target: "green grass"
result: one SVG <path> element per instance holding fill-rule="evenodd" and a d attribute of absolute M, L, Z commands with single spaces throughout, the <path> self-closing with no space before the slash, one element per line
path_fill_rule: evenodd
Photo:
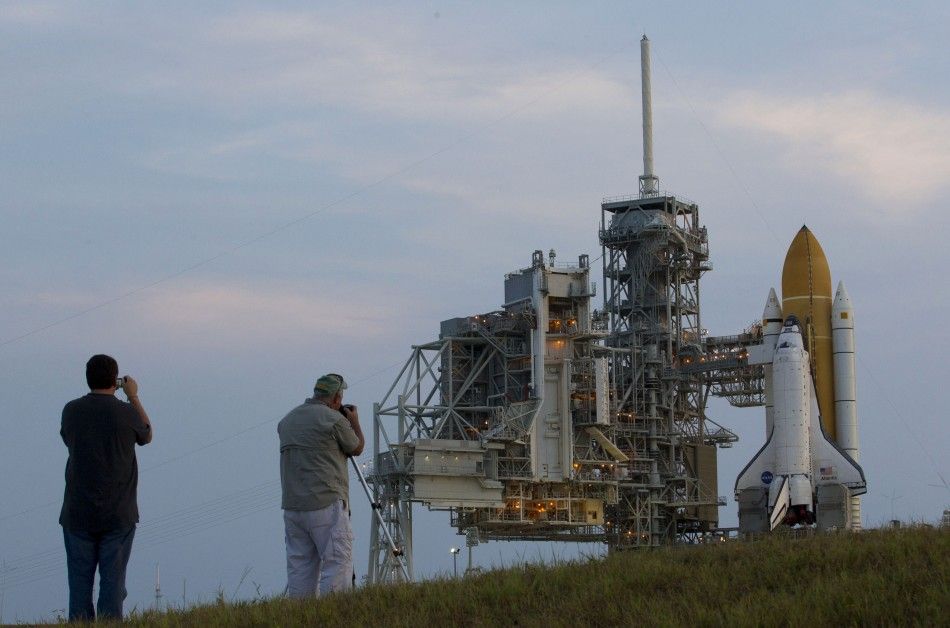
<path fill-rule="evenodd" d="M 921 527 L 901 530 L 877 530 L 854 534 L 818 535 L 806 538 L 769 537 L 764 540 L 617 554 L 607 558 L 554 566 L 527 565 L 459 580 L 438 580 L 408 585 L 372 587 L 304 602 L 279 599 L 233 604 L 217 604 L 161 614 L 147 613 L 128 618 L 131 625 L 152 626 L 305 626 L 409 626 L 427 628 L 450 626 L 837 626 L 950 625 L 950 531 Z"/>

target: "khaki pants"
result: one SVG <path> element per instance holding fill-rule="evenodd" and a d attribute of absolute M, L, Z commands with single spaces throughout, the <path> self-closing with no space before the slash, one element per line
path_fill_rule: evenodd
<path fill-rule="evenodd" d="M 319 594 L 350 590 L 353 572 L 352 561 L 352 533 L 349 519 L 344 502 L 340 500 L 323 509 L 311 511 L 284 511 L 286 553 L 287 557 L 288 597 L 302 598 L 316 595 L 319 584 Z"/>

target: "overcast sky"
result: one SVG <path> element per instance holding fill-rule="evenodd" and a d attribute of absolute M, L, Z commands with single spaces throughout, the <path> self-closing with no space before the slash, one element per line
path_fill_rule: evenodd
<path fill-rule="evenodd" d="M 276 423 L 327 370 L 343 373 L 352 383 L 347 400 L 360 405 L 364 426 L 413 344 L 436 339 L 440 320 L 499 308 L 504 273 L 529 265 L 532 250 L 556 248 L 561 261 L 601 254 L 596 232 L 602 197 L 635 192 L 641 168 L 639 38 L 645 31 L 653 42 L 656 168 L 662 187 L 699 202 L 715 267 L 702 281 L 703 324 L 711 334 L 735 333 L 760 317 L 770 286 L 778 288 L 786 247 L 803 223 L 811 228 L 827 254 L 834 281 L 845 280 L 855 306 L 861 460 L 870 485 L 863 504 L 866 528 L 891 519 L 937 521 L 950 496 L 944 484 L 950 435 L 937 392 L 949 381 L 947 207 L 950 184 L 950 9 L 946 3 L 680 3 L 668 10 L 651 3 L 382 4 L 355 9 L 345 2 L 315 10 L 307 3 L 3 3 L 0 12 L 0 620 L 52 618 L 68 604 L 62 538 L 57 522 L 66 453 L 57 433 L 63 403 L 86 392 L 83 365 L 92 353 L 108 352 L 135 378 L 155 427 L 155 442 L 139 451 L 141 525 L 129 566 L 127 610 L 152 604 L 155 564 L 160 562 L 166 600 L 210 600 L 218 589 L 238 598 L 279 593 L 285 584 Z M 707 414 L 741 435 L 739 445 L 719 452 L 721 524 L 737 524 L 730 486 L 764 439 L 763 409 L 736 409 L 716 400 Z M 458 545 L 445 513 L 417 513 L 417 573 L 428 576 L 452 570 L 449 546 Z M 493 543 L 475 549 L 482 566 L 599 552 L 601 548 Z M 369 508 L 354 492 L 357 573 L 366 572 Z"/>

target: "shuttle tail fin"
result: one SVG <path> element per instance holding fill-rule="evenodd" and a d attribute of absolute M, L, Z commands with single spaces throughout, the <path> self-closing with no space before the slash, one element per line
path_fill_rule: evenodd
<path fill-rule="evenodd" d="M 782 476 L 779 483 L 778 479 L 770 488 L 769 502 L 770 518 L 770 531 L 773 530 L 782 523 L 790 507 L 790 499 L 789 482 L 787 476 Z"/>

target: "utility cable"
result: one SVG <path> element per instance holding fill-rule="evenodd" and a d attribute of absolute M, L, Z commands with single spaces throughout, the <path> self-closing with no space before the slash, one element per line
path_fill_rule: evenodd
<path fill-rule="evenodd" d="M 275 489 L 280 483 L 274 480 L 189 508 L 177 511 L 137 527 L 136 535 L 136 547 L 151 547 L 214 527 L 263 510 L 279 506 L 279 498 Z M 56 549 L 4 562 L 5 586 L 15 587 L 62 572 L 65 562 L 64 550 Z M 180 519 L 173 524 L 167 522 Z"/>
<path fill-rule="evenodd" d="M 260 491 L 264 488 L 269 488 L 277 482 L 273 480 L 264 483 L 209 500 L 198 505 L 178 510 L 163 516 L 151 519 L 137 526 L 139 530 L 145 530 L 176 518 L 186 518 L 194 513 L 203 509 L 213 508 L 238 498 Z M 21 565 L 34 562 L 48 555 L 59 555 L 62 550 L 56 549 L 6 560 L 5 562 L 8 567 L 17 568 Z"/>
<path fill-rule="evenodd" d="M 262 422 L 252 425 L 237 432 L 157 463 L 143 468 L 141 472 L 146 473 L 153 470 L 181 460 L 197 453 L 204 451 L 265 426 L 278 422 L 279 418 L 271 418 Z M 17 518 L 30 513 L 63 503 L 59 500 L 54 500 L 42 504 L 36 505 L 9 515 L 0 516 L 0 522 Z M 350 385 L 354 387 L 371 379 L 404 363 L 406 360 L 400 360 L 354 381 Z"/>
<path fill-rule="evenodd" d="M 781 243 L 765 216 L 756 203 L 754 198 L 743 183 L 732 164 L 696 111 L 691 100 L 679 85 L 675 77 L 663 61 L 661 57 L 654 53 L 654 55 L 661 64 L 692 113 L 695 120 L 703 130 L 723 162 L 729 170 L 737 186 L 747 198 L 752 207 L 762 220 L 776 242 Z M 934 471 L 941 481 L 944 488 L 950 491 L 950 484 L 941 472 L 935 459 L 923 442 L 916 434 L 890 397 L 878 381 L 873 372 L 858 355 L 858 360 L 863 370 L 873 382 L 875 390 L 879 391 L 887 404 L 903 425 L 928 460 Z"/>
<path fill-rule="evenodd" d="M 694 119 L 706 135 L 716 152 L 731 174 L 734 182 L 744 195 L 756 213 L 760 218 L 775 241 L 780 244 L 781 242 L 776 233 L 744 183 L 737 173 L 731 162 L 721 148 L 713 135 L 699 116 L 691 100 L 679 84 L 673 74 L 664 62 L 659 54 L 653 51 L 653 55 L 662 66 L 671 80 L 674 86 L 688 106 Z"/>
<path fill-rule="evenodd" d="M 164 276 L 150 283 L 131 290 L 86 309 L 20 335 L 0 342 L 0 348 L 105 307 L 181 276 L 231 254 L 254 243 L 261 241 L 307 220 L 324 211 L 358 196 L 466 142 L 485 130 L 513 117 L 524 110 L 560 91 L 568 82 L 599 66 L 629 48 L 625 46 L 609 53 L 567 77 L 561 82 L 534 98 L 453 141 L 436 151 L 380 178 L 374 182 L 302 216 L 234 246 L 216 255 Z M 236 437 L 274 422 L 269 420 L 249 427 L 239 432 L 144 469 L 146 471 L 160 467 L 217 445 Z M 53 501 L 0 517 L 0 522 L 55 505 L 59 501 Z M 370 375 L 367 379 L 396 365 L 394 365 Z"/>
<path fill-rule="evenodd" d="M 518 106 L 448 143 L 442 147 L 397 169 L 354 191 L 329 202 L 309 212 L 257 235 L 246 239 L 220 252 L 103 301 L 97 304 L 0 342 L 1 348 L 106 307 L 168 282 L 205 266 L 298 225 L 327 210 L 345 203 L 366 193 L 465 143 L 489 129 L 513 117 L 563 89 L 565 85 L 626 50 L 630 45 L 626 45 L 615 51 L 604 55 L 593 63 L 583 67 L 552 87 L 544 91 L 534 98 Z"/>
<path fill-rule="evenodd" d="M 928 460 L 934 471 L 941 481 L 944 488 L 950 491 L 950 485 L 945 477 L 941 472 L 936 460 L 925 445 L 923 440 L 918 437 L 916 433 L 887 393 L 872 371 L 858 355 L 858 361 L 865 373 L 869 376 L 872 381 L 874 390 L 878 391 L 890 408 L 893 414 L 898 417 L 905 429 L 911 436 Z"/>
<path fill-rule="evenodd" d="M 277 509 L 279 505 L 279 480 L 272 480 L 187 508 L 172 512 L 137 526 L 135 546 L 141 549 L 155 547 L 176 539 L 192 535 L 263 511 Z M 55 549 L 4 561 L 3 572 L 5 587 L 13 588 L 44 579 L 61 573 L 66 563 L 63 550 Z M 354 463 L 364 468 L 367 463 L 364 459 Z"/>
<path fill-rule="evenodd" d="M 328 203 L 308 213 L 197 262 L 75 313 L 11 338 L 0 341 L 1 348 L 103 308 L 177 278 L 295 226 L 331 208 L 353 199 L 468 141 L 483 131 L 508 119 L 559 91 L 576 77 L 596 67 L 625 50 L 626 46 L 575 72 L 557 85 L 534 98 L 451 142 L 439 149 L 398 169 L 351 193 Z M 272 482 L 245 490 L 246 494 L 228 502 L 228 497 L 211 500 L 224 505 L 215 512 L 201 512 L 196 510 L 186 514 L 181 511 L 160 517 L 152 523 L 140 526 L 144 538 L 140 546 L 151 547 L 270 508 L 275 498 L 270 492 L 276 482 Z M 29 557 L 21 557 L 15 561 L 21 567 L 4 568 L 5 573 L 20 571 L 20 578 L 4 579 L 4 586 L 11 588 L 37 581 L 61 572 L 65 560 L 61 557 L 52 559 L 61 550 L 48 550 Z M 144 469 L 146 471 L 161 467 L 217 445 L 276 421 L 272 419 L 241 430 L 231 435 Z M 56 504 L 57 500 L 0 518 L 0 522 Z M 149 538 L 148 531 L 169 520 L 177 521 L 173 526 L 163 529 L 161 536 Z M 368 376 L 363 381 L 402 363 L 401 361 Z M 32 564 L 23 564 L 32 559 Z"/>

